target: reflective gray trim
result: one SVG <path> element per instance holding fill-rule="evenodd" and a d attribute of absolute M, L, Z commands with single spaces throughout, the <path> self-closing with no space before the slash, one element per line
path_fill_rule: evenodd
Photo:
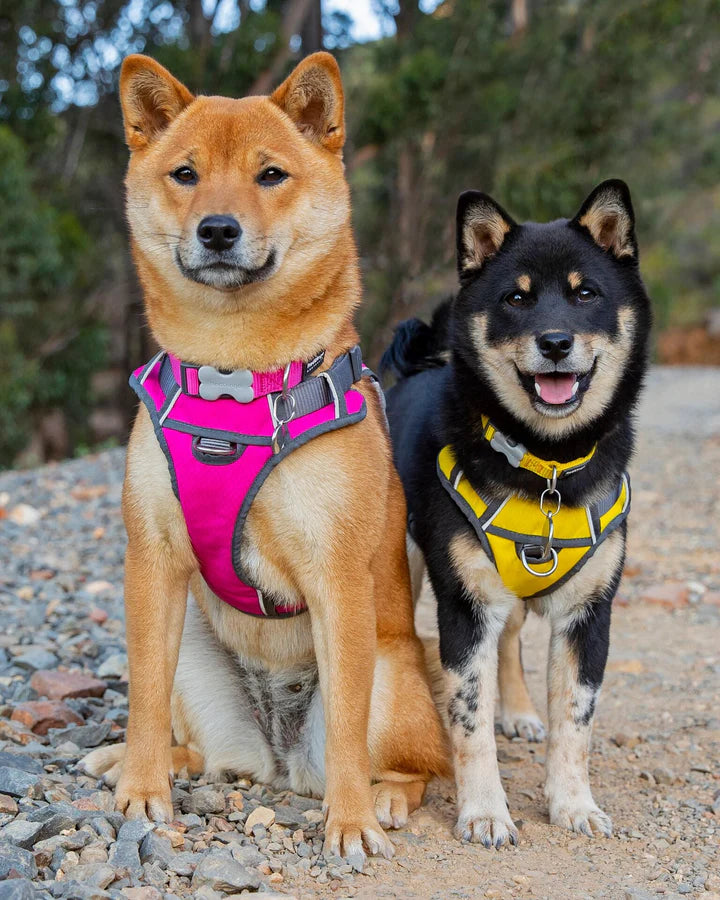
<path fill-rule="evenodd" d="M 452 483 L 448 480 L 440 467 L 439 456 L 436 465 L 436 471 L 443 487 L 464 515 L 475 532 L 481 544 L 483 549 L 493 564 L 497 568 L 496 561 L 493 552 L 486 535 L 483 530 L 481 522 L 465 499 L 455 490 Z"/>
<path fill-rule="evenodd" d="M 137 395 L 146 408 L 150 416 L 157 440 L 166 458 L 167 462 L 173 491 L 179 502 L 179 490 L 173 460 L 165 437 L 163 431 L 163 427 L 159 421 L 159 414 L 157 409 L 153 400 L 138 378 L 133 375 L 129 380 L 129 385 Z"/>
<path fill-rule="evenodd" d="M 259 591 L 258 586 L 251 581 L 244 572 L 241 559 L 241 550 L 242 534 L 250 507 L 262 485 L 274 467 L 286 457 L 289 453 L 322 434 L 334 431 L 361 421 L 366 417 L 367 408 L 364 398 L 359 412 L 330 420 L 306 431 L 297 437 L 287 442 L 277 454 L 272 454 L 255 478 L 246 495 L 237 516 L 232 537 L 232 560 L 236 575 L 245 583 Z"/>

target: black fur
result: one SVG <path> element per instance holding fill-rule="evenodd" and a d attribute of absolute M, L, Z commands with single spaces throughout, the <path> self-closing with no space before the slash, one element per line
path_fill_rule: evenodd
<path fill-rule="evenodd" d="M 632 208 L 627 188 L 620 182 L 607 182 L 595 190 L 572 220 L 518 225 L 491 199 L 471 191 L 462 195 L 458 209 L 460 292 L 437 309 L 429 326 L 416 319 L 400 324 L 380 366 L 400 378 L 387 394 L 387 407 L 396 463 L 406 491 L 411 534 L 422 549 L 437 596 L 443 664 L 457 670 L 482 638 L 482 624 L 470 610 L 471 602 L 453 582 L 454 572 L 447 547 L 459 532 L 473 535 L 472 528 L 439 483 L 436 473 L 437 454 L 444 445 L 452 443 L 460 466 L 476 489 L 485 496 L 503 498 L 513 491 L 537 497 L 546 483 L 533 473 L 514 468 L 482 438 L 481 416 L 485 413 L 500 430 L 541 458 L 568 461 L 585 455 L 597 444 L 597 451 L 585 469 L 562 481 L 563 505 L 584 505 L 590 495 L 616 486 L 629 461 L 634 444 L 633 415 L 646 369 L 651 316 L 650 304 L 639 273 L 634 230 L 629 233 L 634 255 L 619 257 L 599 246 L 579 221 L 602 190 L 615 192 L 632 223 Z M 471 327 L 475 316 L 482 313 L 487 319 L 487 340 L 491 345 L 521 334 L 536 335 L 555 330 L 617 336 L 619 311 L 630 306 L 636 315 L 635 337 L 616 388 L 601 415 L 558 440 L 537 433 L 497 396 L 479 358 Z M 498 252 L 474 270 L 462 256 L 461 232 L 478 196 L 493 215 L 501 215 L 509 227 Z M 603 646 L 593 646 L 593 621 L 601 633 L 606 625 L 598 619 L 615 592 L 614 573 L 609 573 L 610 585 L 583 635 L 578 631 L 573 638 L 582 657 L 581 678 L 595 685 Z M 503 300 L 522 273 L 530 276 L 535 290 L 527 306 L 513 307 Z M 568 286 L 568 273 L 576 271 L 598 292 L 593 302 L 578 303 Z"/>

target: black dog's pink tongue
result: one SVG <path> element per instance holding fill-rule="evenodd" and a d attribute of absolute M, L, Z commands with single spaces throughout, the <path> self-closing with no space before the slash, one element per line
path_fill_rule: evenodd
<path fill-rule="evenodd" d="M 573 389 L 576 382 L 576 375 L 572 373 L 565 374 L 557 373 L 551 374 L 537 374 L 535 378 L 536 390 L 543 401 L 549 404 L 562 404 L 567 402 L 573 398 Z"/>

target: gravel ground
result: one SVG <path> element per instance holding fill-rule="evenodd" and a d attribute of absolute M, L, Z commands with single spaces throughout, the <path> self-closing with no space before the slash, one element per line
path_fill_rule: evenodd
<path fill-rule="evenodd" d="M 120 450 L 27 472 L 0 474 L 0 865 L 0 898 L 104 898 L 221 897 L 260 892 L 262 897 L 455 898 L 675 898 L 684 896 L 720 900 L 720 483 L 720 369 L 656 369 L 652 374 L 641 414 L 639 454 L 633 469 L 634 499 L 628 564 L 615 609 L 611 655 L 596 724 L 591 770 L 596 799 L 613 817 L 616 835 L 610 840 L 577 837 L 549 825 L 541 796 L 544 747 L 498 736 L 498 754 L 512 812 L 520 827 L 520 846 L 496 851 L 457 843 L 452 837 L 454 789 L 450 781 L 431 784 L 427 804 L 411 817 L 409 827 L 392 835 L 397 851 L 394 861 L 370 860 L 360 874 L 338 858 L 324 859 L 320 853 L 323 827 L 317 801 L 243 782 L 216 784 L 179 779 L 175 785 L 176 817 L 171 825 L 154 828 L 127 822 L 112 809 L 112 795 L 76 767 L 87 748 L 123 739 L 127 716 L 126 661 L 122 620 L 122 563 L 124 540 L 119 508 L 124 453 Z M 532 617 L 525 626 L 525 659 L 532 694 L 543 711 L 547 625 Z M 422 632 L 433 633 L 432 599 L 426 594 L 417 615 Z"/>

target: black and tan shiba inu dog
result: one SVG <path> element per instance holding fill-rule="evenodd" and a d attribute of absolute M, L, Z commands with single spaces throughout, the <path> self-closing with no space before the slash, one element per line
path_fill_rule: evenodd
<path fill-rule="evenodd" d="M 632 205 L 626 184 L 612 180 L 597 186 L 575 217 L 544 224 L 518 224 L 490 197 L 471 190 L 460 197 L 456 221 L 460 293 L 437 310 L 430 327 L 416 319 L 401 324 L 382 362 L 400 378 L 387 397 L 395 456 L 408 500 L 411 567 L 419 575 L 425 562 L 437 600 L 441 659 L 444 670 L 458 794 L 457 836 L 489 846 L 517 841 L 497 766 L 493 721 L 496 678 L 499 682 L 502 727 L 506 734 L 539 741 L 545 735 L 524 684 L 518 635 L 528 607 L 550 618 L 552 629 L 548 675 L 549 729 L 546 787 L 551 822 L 583 834 L 611 833 L 611 820 L 593 800 L 588 777 L 588 753 L 592 719 L 608 653 L 611 604 L 622 572 L 630 491 L 625 471 L 633 448 L 633 412 L 644 376 L 651 315 L 649 301 L 639 274 Z"/>

